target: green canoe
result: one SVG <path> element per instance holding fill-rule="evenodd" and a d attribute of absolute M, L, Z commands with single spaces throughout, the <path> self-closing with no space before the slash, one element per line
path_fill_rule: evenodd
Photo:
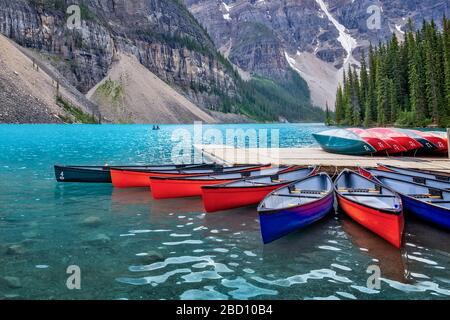
<path fill-rule="evenodd" d="M 362 139 L 357 135 L 347 130 L 343 129 L 332 129 L 334 130 L 329 130 L 319 133 L 313 135 L 321 147 L 326 151 L 331 153 L 351 155 L 366 155 L 376 153 L 376 149 Z"/>

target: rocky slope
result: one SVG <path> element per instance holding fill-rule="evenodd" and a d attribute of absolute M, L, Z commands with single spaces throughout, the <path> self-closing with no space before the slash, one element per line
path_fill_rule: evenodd
<path fill-rule="evenodd" d="M 139 62 L 160 78 L 182 92 L 203 107 L 213 107 L 220 103 L 217 92 L 232 96 L 236 94 L 236 77 L 230 65 L 216 53 L 216 49 L 208 36 L 182 4 L 175 0 L 82 0 L 76 1 L 54 0 L 0 0 L 0 32 L 23 46 L 36 49 L 48 55 L 60 72 L 82 92 L 86 93 L 106 76 L 115 56 L 118 51 L 135 56 Z M 71 4 L 80 4 L 82 20 L 81 28 L 69 30 L 66 25 L 67 17 L 64 10 Z"/>
<path fill-rule="evenodd" d="M 106 77 L 88 92 L 87 96 L 99 105 L 102 116 L 110 122 L 120 123 L 192 123 L 195 121 L 202 121 L 208 123 L 215 123 L 217 119 L 195 105 L 183 96 L 177 92 L 138 62 L 136 57 L 122 54 L 116 54 L 117 61 L 114 61 Z"/>
<path fill-rule="evenodd" d="M 1 35 L 0 37 L 0 123 L 31 123 L 94 122 L 98 121 L 98 117 L 90 115 L 97 115 L 93 105 L 81 95 L 74 94 L 76 89 L 60 81 L 57 72 L 53 72 L 43 63 L 38 64 L 36 59 L 30 57 L 31 55 L 8 39 Z M 59 100 L 55 99 L 58 94 Z"/>
<path fill-rule="evenodd" d="M 283 78 L 289 68 L 293 68 L 306 79 L 311 90 L 313 101 L 324 108 L 327 102 L 333 106 L 335 90 L 342 74 L 342 68 L 352 65 L 358 65 L 361 51 L 366 49 L 370 42 L 375 44 L 390 38 L 394 32 L 400 38 L 409 18 L 419 27 L 423 19 L 440 21 L 444 13 L 450 16 L 450 3 L 445 0 L 300 0 L 184 0 L 189 9 L 208 31 L 217 47 L 227 54 L 231 61 L 246 72 L 276 79 Z"/>

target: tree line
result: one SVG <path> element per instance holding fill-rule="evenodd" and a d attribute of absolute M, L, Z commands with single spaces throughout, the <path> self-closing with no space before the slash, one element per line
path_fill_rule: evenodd
<path fill-rule="evenodd" d="M 393 125 L 398 126 L 423 127 L 433 125 L 444 127 L 450 127 L 450 20 L 443 17 L 443 30 L 439 30 L 434 21 L 428 22 L 424 21 L 422 27 L 416 31 L 411 19 L 408 23 L 404 38 L 402 42 L 394 34 L 391 40 L 386 44 L 380 44 L 375 48 L 371 45 L 367 56 L 363 53 L 360 72 L 354 67 L 344 71 L 343 84 L 339 85 L 336 96 L 335 121 L 337 125 L 360 126 L 384 126 Z"/>

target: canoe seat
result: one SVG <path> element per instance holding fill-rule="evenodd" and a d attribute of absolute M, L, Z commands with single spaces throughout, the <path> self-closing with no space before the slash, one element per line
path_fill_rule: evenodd
<path fill-rule="evenodd" d="M 387 198 L 396 198 L 396 196 L 394 195 L 389 194 L 385 194 L 363 193 L 358 194 L 356 193 L 343 193 L 340 195 L 344 196 L 357 197 L 370 197 Z"/>
<path fill-rule="evenodd" d="M 274 193 L 273 196 L 283 197 L 290 198 L 297 198 L 314 199 L 318 199 L 323 198 L 319 195 L 306 195 L 300 194 L 296 195 L 292 194 L 282 194 Z"/>
<path fill-rule="evenodd" d="M 429 194 L 410 194 L 409 196 L 416 199 L 442 199 L 442 196 Z"/>
<path fill-rule="evenodd" d="M 380 189 L 359 189 L 353 188 L 355 189 L 341 189 L 337 190 L 340 192 L 353 193 L 380 193 Z"/>
<path fill-rule="evenodd" d="M 315 190 L 303 190 L 295 189 L 291 189 L 289 190 L 291 194 L 303 194 L 316 195 L 320 195 L 325 193 L 323 191 Z"/>

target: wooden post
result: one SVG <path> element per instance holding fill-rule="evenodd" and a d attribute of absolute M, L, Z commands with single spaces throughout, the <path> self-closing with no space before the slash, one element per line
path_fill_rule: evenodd
<path fill-rule="evenodd" d="M 450 157 L 450 128 L 447 128 L 447 139 L 449 148 L 448 153 L 449 151 L 449 159 Z"/>

